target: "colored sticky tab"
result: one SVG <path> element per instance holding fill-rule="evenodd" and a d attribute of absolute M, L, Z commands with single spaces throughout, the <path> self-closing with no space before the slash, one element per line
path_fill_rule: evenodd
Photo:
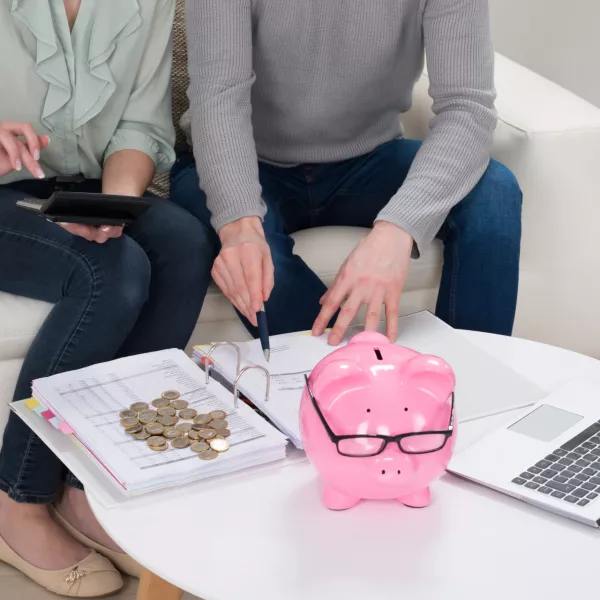
<path fill-rule="evenodd" d="M 45 411 L 47 410 L 46 407 L 40 404 L 33 409 L 34 411 L 34 412 L 40 416 L 42 416 Z"/>
<path fill-rule="evenodd" d="M 59 428 L 62 433 L 66 435 L 74 434 L 74 430 L 66 423 L 64 422 L 60 422 L 59 424 Z"/>
<path fill-rule="evenodd" d="M 54 417 L 54 414 L 49 410 L 44 410 L 41 414 L 42 417 L 49 421 Z"/>
<path fill-rule="evenodd" d="M 57 417 L 54 416 L 48 420 L 52 424 L 55 429 L 59 429 L 61 422 Z"/>
<path fill-rule="evenodd" d="M 25 406 L 30 410 L 33 411 L 36 407 L 40 406 L 39 402 L 34 398 L 30 398 L 24 402 Z"/>

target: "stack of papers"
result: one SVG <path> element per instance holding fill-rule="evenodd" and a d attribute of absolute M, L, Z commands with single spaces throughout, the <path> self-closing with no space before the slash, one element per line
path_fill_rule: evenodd
<path fill-rule="evenodd" d="M 203 373 L 192 360 L 179 350 L 167 350 L 117 360 L 33 381 L 33 405 L 40 403 L 44 413 L 51 414 L 51 420 L 60 424 L 56 428 L 72 436 L 127 497 L 206 478 L 231 473 L 285 458 L 287 439 L 249 407 L 241 402 L 235 411 L 232 393 L 213 380 L 206 386 Z M 230 449 L 211 461 L 202 461 L 189 447 L 181 450 L 171 448 L 163 452 L 154 452 L 144 441 L 136 440 L 126 433 L 120 423 L 119 413 L 137 402 L 149 403 L 168 389 L 178 390 L 190 407 L 202 414 L 221 409 L 227 413 Z"/>
<path fill-rule="evenodd" d="M 456 409 L 458 420 L 463 422 L 514 408 L 532 405 L 544 396 L 544 392 L 528 380 L 470 342 L 461 334 L 426 310 L 399 319 L 399 334 L 396 342 L 424 354 L 430 354 L 443 358 L 454 370 L 456 377 Z M 241 368 L 254 364 L 266 368 L 270 373 L 270 400 L 265 402 L 265 373 L 259 370 L 248 370 L 239 380 L 238 389 L 284 433 L 297 448 L 302 448 L 299 420 L 299 412 L 302 393 L 305 383 L 304 379 L 320 361 L 336 349 L 327 343 L 327 333 L 318 338 L 305 331 L 295 334 L 272 336 L 270 340 L 270 362 L 265 361 L 259 339 L 236 344 L 241 350 Z M 220 346 L 211 353 L 211 368 L 229 382 L 235 381 L 237 361 L 236 349 L 230 346 Z M 202 362 L 210 350 L 211 344 L 194 347 L 194 358 Z M 348 333 L 342 345 L 362 330 L 354 327 Z"/>

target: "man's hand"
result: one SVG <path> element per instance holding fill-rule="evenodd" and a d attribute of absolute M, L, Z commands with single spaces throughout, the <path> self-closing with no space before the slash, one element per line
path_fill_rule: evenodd
<path fill-rule="evenodd" d="M 412 236 L 389 222 L 377 222 L 367 237 L 360 242 L 341 267 L 332 286 L 321 300 L 322 309 L 313 326 L 313 335 L 321 335 L 338 308 L 342 307 L 334 327 L 329 336 L 329 344 L 338 345 L 342 340 L 348 327 L 363 304 L 368 304 L 365 329 L 376 330 L 380 322 L 382 305 L 385 305 L 387 324 L 386 334 L 392 342 L 396 342 L 397 332 L 398 308 L 400 297 L 408 271 L 413 242 Z"/>
<path fill-rule="evenodd" d="M 6 122 L 0 122 L 0 177 L 15 171 L 21 171 L 24 165 L 36 179 L 43 179 L 45 175 L 38 163 L 41 151 L 49 145 L 49 138 L 45 136 L 37 136 L 31 125 L 27 123 Z"/>
<path fill-rule="evenodd" d="M 253 325 L 257 326 L 256 313 L 260 311 L 263 303 L 270 297 L 274 284 L 274 268 L 269 247 L 266 241 L 261 221 L 258 217 L 245 217 L 222 227 L 218 232 L 222 246 L 220 253 L 216 259 L 212 271 L 212 277 L 227 298 Z"/>

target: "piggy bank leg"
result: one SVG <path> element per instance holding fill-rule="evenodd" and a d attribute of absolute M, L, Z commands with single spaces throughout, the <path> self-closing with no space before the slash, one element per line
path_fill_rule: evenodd
<path fill-rule="evenodd" d="M 326 507 L 331 510 L 345 510 L 354 507 L 360 502 L 360 498 L 353 497 L 343 493 L 330 487 L 325 487 L 323 494 L 323 502 Z"/>
<path fill-rule="evenodd" d="M 429 505 L 431 500 L 431 496 L 429 486 L 419 491 L 404 497 L 398 499 L 399 502 L 409 507 L 417 508 L 421 508 L 425 507 Z"/>

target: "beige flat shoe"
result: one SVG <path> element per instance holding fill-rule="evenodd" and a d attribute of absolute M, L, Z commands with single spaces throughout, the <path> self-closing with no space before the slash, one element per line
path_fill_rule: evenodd
<path fill-rule="evenodd" d="M 49 509 L 54 518 L 66 529 L 71 536 L 83 545 L 96 551 L 103 556 L 111 561 L 116 568 L 121 572 L 134 577 L 139 578 L 141 574 L 142 568 L 140 564 L 126 554 L 114 551 L 92 540 L 77 530 L 66 521 L 58 512 L 54 507 L 50 506 Z"/>
<path fill-rule="evenodd" d="M 89 556 L 71 567 L 61 570 L 46 570 L 35 567 L 24 560 L 16 553 L 0 537 L 0 560 L 14 567 L 42 587 L 58 595 L 69 597 L 86 598 L 97 598 L 111 595 L 119 591 L 123 585 L 121 575 L 107 559 L 92 550 Z"/>

